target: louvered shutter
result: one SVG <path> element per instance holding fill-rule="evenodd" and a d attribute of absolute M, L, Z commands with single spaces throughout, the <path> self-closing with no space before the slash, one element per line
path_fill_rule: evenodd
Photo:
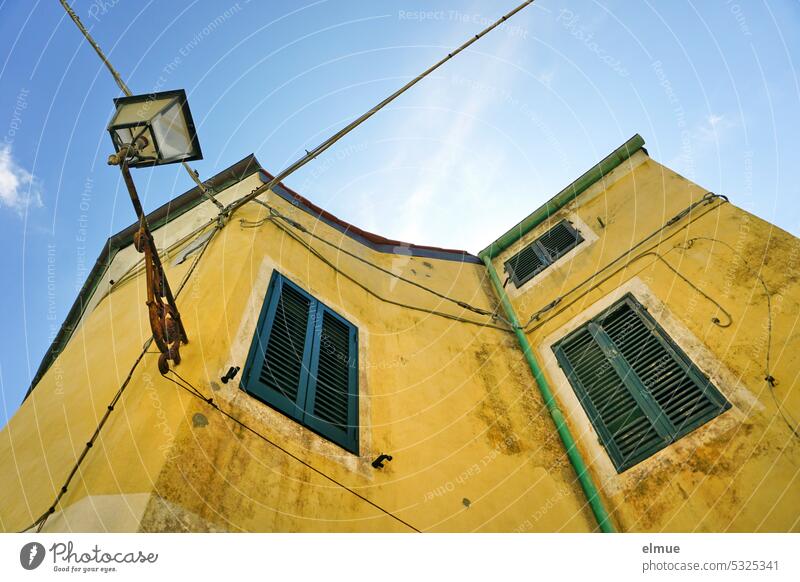
<path fill-rule="evenodd" d="M 672 341 L 663 330 L 631 296 L 606 316 L 603 327 L 647 393 L 653 398 L 661 413 L 666 418 L 674 438 L 678 438 L 727 409 L 731 406 L 710 382 Z"/>
<path fill-rule="evenodd" d="M 314 335 L 314 346 L 309 378 L 305 422 L 310 427 L 352 452 L 358 453 L 358 435 L 357 362 L 357 336 L 355 327 L 325 306 L 319 305 Z"/>
<path fill-rule="evenodd" d="M 516 287 L 519 287 L 550 265 L 567 252 L 584 240 L 578 231 L 572 227 L 568 221 L 564 220 L 559 223 L 513 256 L 505 264 L 505 270 L 511 277 Z"/>
<path fill-rule="evenodd" d="M 242 378 L 241 386 L 245 391 L 348 450 L 358 454 L 358 417 L 357 330 L 353 325 L 281 275 L 274 272 Z"/>
<path fill-rule="evenodd" d="M 711 383 L 671 341 L 666 334 L 632 296 L 628 296 L 554 346 L 557 358 L 618 471 L 623 471 L 651 455 L 727 409 L 730 405 Z"/>
<path fill-rule="evenodd" d="M 537 241 L 542 251 L 546 253 L 552 263 L 561 256 L 576 246 L 582 239 L 576 230 L 566 221 L 562 221 L 540 237 Z"/>
<path fill-rule="evenodd" d="M 544 257 L 541 256 L 538 249 L 534 243 L 526 247 L 521 251 L 515 255 L 505 263 L 506 272 L 512 277 L 514 284 L 518 287 L 544 269 L 547 264 Z"/>
<path fill-rule="evenodd" d="M 305 404 L 307 380 L 313 336 L 313 313 L 316 308 L 316 302 L 296 286 L 282 277 L 273 277 L 268 295 L 269 302 L 260 319 L 254 344 L 244 376 L 246 391 L 265 401 L 295 419 L 302 420 Z"/>
<path fill-rule="evenodd" d="M 601 441 L 618 468 L 627 466 L 641 454 L 653 453 L 662 447 L 665 441 L 623 380 L 624 375 L 615 368 L 607 351 L 603 350 L 587 327 L 564 343 L 557 355 L 583 407 L 598 432 Z"/>

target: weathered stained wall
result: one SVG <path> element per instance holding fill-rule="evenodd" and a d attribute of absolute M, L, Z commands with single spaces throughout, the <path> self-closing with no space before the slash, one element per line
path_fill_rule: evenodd
<path fill-rule="evenodd" d="M 178 374 L 274 444 L 267 443 L 157 374 L 156 354 L 146 354 L 46 530 L 407 531 L 411 528 L 359 498 L 355 492 L 418 529 L 428 531 L 590 531 L 596 526 L 514 337 L 506 331 L 457 321 L 382 301 L 334 269 L 268 220 L 263 206 L 247 204 L 214 239 L 177 300 L 192 342 L 183 348 Z M 506 286 L 521 321 L 562 295 L 560 302 L 529 325 L 527 333 L 617 526 L 622 531 L 781 531 L 798 530 L 800 449 L 784 418 L 800 418 L 797 385 L 800 245 L 796 239 L 720 199 L 699 207 L 629 254 L 629 250 L 706 192 L 639 152 L 494 261 L 499 272 L 506 258 L 563 217 L 571 219 L 587 240 L 519 290 Z M 0 435 L 0 528 L 10 532 L 25 527 L 49 505 L 149 336 L 142 276 L 132 249 L 120 250 L 71 342 Z M 637 466 L 617 475 L 553 355 L 551 345 L 627 292 L 632 292 L 732 404 L 733 408 Z M 277 269 L 359 328 L 360 456 L 352 455 L 240 391 L 237 382 L 219 382 L 230 365 L 243 366 L 272 271 Z M 480 264 L 372 250 L 271 193 L 263 199 L 337 246 L 456 299 L 490 311 L 496 301 Z M 300 234 L 322 257 L 384 299 L 500 327 L 505 324 L 462 309 Z M 206 202 L 155 232 L 159 248 L 170 247 L 167 272 L 174 289 L 189 271 L 194 257 L 177 266 L 173 260 L 215 212 Z M 225 203 L 241 196 L 260 183 L 255 175 L 219 195 Z M 369 463 L 382 452 L 395 457 L 381 471 Z M 773 315 L 769 326 L 767 297 L 757 272 L 769 291 Z M 767 370 L 778 382 L 772 390 L 764 380 Z"/>
<path fill-rule="evenodd" d="M 642 150 L 494 260 L 499 273 L 510 256 L 564 217 L 573 221 L 589 240 L 517 290 L 508 294 L 522 324 L 557 297 L 561 302 L 527 326 L 527 334 L 575 436 L 619 528 L 624 531 L 792 531 L 800 530 L 800 443 L 790 428 L 791 419 L 800 418 L 800 395 L 797 390 L 800 367 L 800 339 L 795 328 L 800 311 L 800 240 L 720 199 L 698 207 L 635 250 L 627 252 L 707 192 L 648 157 Z M 553 344 L 626 293 L 631 291 L 732 404 L 733 408 L 633 468 L 618 475 L 552 352 Z M 768 317 L 769 302 L 759 275 L 769 291 L 773 317 Z M 778 381 L 773 389 L 765 380 L 767 372 Z M 767 368 L 767 345 L 771 359 Z"/>
<path fill-rule="evenodd" d="M 134 248 L 121 250 L 99 286 L 92 302 L 97 307 L 85 316 L 69 342 L 47 373 L 0 433 L 0 526 L 5 532 L 24 528 L 48 509 L 116 393 L 129 374 L 150 333 L 145 303 L 144 277 L 142 272 L 117 285 L 109 284 L 134 267 Z M 158 373 L 153 354 L 135 369 L 125 392 L 65 496 L 61 509 L 49 519 L 47 530 L 126 531 L 135 530 L 141 518 L 183 412 Z M 210 201 L 155 232 L 158 248 L 182 238 L 209 213 Z M 174 292 L 188 271 L 190 261 L 173 268 L 170 257 L 163 259 Z M 222 194 L 221 199 L 228 202 L 252 189 L 258 179 L 254 176 Z M 188 286 L 179 299 L 186 302 Z"/>
<path fill-rule="evenodd" d="M 538 395 L 509 331 L 474 325 L 386 303 L 335 271 L 270 222 L 248 229 L 239 220 L 257 221 L 267 215 L 263 207 L 250 203 L 214 238 L 177 301 L 190 338 L 177 372 L 216 402 L 288 452 L 422 531 L 511 531 L 526 519 L 531 529 L 546 531 L 589 531 L 595 527 Z M 147 354 L 46 530 L 88 530 L 409 531 L 408 527 L 227 419 L 158 375 L 155 354 Z M 0 460 L 9 470 L 0 471 L 2 528 L 12 530 L 24 527 L 48 505 L 149 335 L 144 303 L 143 275 L 134 271 L 110 288 L 0 437 Z M 355 324 L 359 328 L 360 456 L 350 454 L 240 391 L 237 380 L 223 385 L 219 379 L 231 365 L 243 365 L 271 273 L 275 268 Z M 496 307 L 480 264 L 378 252 L 363 246 L 271 193 L 268 201 L 321 236 L 384 267 L 462 301 L 490 310 Z M 310 243 L 342 271 L 392 301 L 486 323 L 489 318 L 464 310 L 310 239 Z M 156 232 L 157 241 L 178 240 L 203 221 L 186 215 Z M 164 261 L 174 289 L 190 267 L 191 259 L 178 267 Z M 255 175 L 222 196 L 226 201 L 253 189 Z M 382 452 L 394 455 L 383 471 L 372 468 L 370 462 Z M 129 263 L 114 266 L 114 273 L 128 271 Z"/>

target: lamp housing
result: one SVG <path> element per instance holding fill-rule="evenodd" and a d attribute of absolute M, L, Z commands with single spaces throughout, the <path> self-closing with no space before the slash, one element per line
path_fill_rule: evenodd
<path fill-rule="evenodd" d="M 108 127 L 116 152 L 127 146 L 134 145 L 134 151 L 128 158 L 128 166 L 133 167 L 141 167 L 161 165 L 202 159 L 202 154 L 184 89 L 149 94 L 114 98 L 116 110 Z"/>

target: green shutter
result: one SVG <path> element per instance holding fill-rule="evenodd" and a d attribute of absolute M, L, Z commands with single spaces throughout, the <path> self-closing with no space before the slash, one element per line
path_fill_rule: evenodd
<path fill-rule="evenodd" d="M 539 254 L 539 250 L 535 243 L 532 243 L 514 256 L 505 263 L 505 271 L 512 277 L 514 284 L 518 287 L 541 271 L 547 266 L 546 259 Z"/>
<path fill-rule="evenodd" d="M 357 331 L 354 326 L 283 276 L 274 272 L 242 377 L 241 386 L 245 391 L 350 451 L 358 453 L 357 358 Z"/>
<path fill-rule="evenodd" d="M 519 287 L 550 265 L 567 252 L 584 240 L 578 231 L 572 227 L 568 221 L 564 220 L 559 223 L 513 256 L 505 264 L 505 270 L 511 277 L 516 287 Z"/>
<path fill-rule="evenodd" d="M 308 364 L 311 354 L 311 340 L 313 336 L 313 312 L 316 306 L 312 298 L 282 277 L 274 277 L 271 282 L 267 300 L 259 322 L 246 369 L 247 378 L 246 383 L 247 391 L 293 418 L 299 420 L 303 417 Z"/>
<path fill-rule="evenodd" d="M 710 382 L 677 347 L 637 301 L 633 300 L 624 303 L 607 318 L 603 325 L 634 374 L 640 379 L 644 389 L 656 402 L 669 424 L 674 435 L 681 436 L 727 409 L 731 406 Z"/>
<path fill-rule="evenodd" d="M 623 380 L 624 372 L 621 374 L 586 326 L 563 346 L 559 360 L 585 409 L 612 459 L 622 464 L 635 458 L 642 452 L 654 452 L 662 447 L 664 441 L 652 422 L 635 398 L 635 392 L 631 391 Z"/>
<path fill-rule="evenodd" d="M 618 471 L 622 471 L 634 465 L 728 409 L 730 405 L 726 400 L 630 294 L 619 302 L 556 344 L 554 352 Z"/>
<path fill-rule="evenodd" d="M 317 319 L 317 330 L 315 334 L 315 347 L 311 366 L 307 399 L 308 403 L 305 421 L 309 426 L 353 452 L 357 452 L 358 435 L 357 416 L 357 396 L 356 333 L 354 327 L 326 307 L 321 307 Z"/>
<path fill-rule="evenodd" d="M 538 241 L 541 249 L 546 252 L 551 261 L 555 261 L 561 256 L 576 246 L 582 239 L 576 230 L 566 221 L 562 221 L 539 238 Z"/>

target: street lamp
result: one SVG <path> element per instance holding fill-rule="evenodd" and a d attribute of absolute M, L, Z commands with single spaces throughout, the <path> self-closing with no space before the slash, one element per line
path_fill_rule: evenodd
<path fill-rule="evenodd" d="M 188 339 L 164 271 L 129 169 L 133 167 L 153 166 L 202 159 L 202 155 L 184 90 L 179 90 L 136 96 L 131 96 L 114 99 L 116 111 L 108 127 L 116 153 L 109 157 L 108 164 L 119 166 L 139 221 L 139 229 L 134 236 L 134 247 L 145 256 L 147 288 L 147 303 L 153 339 L 161 353 L 158 362 L 159 371 L 164 374 L 168 371 L 170 359 L 176 365 L 180 363 L 179 347 L 181 343 L 187 343 Z"/>
<path fill-rule="evenodd" d="M 202 159 L 202 155 L 184 90 L 176 90 L 147 95 L 131 96 L 114 99 L 116 111 L 108 127 L 115 149 L 119 153 L 122 148 L 136 142 L 138 146 L 136 156 L 129 160 L 129 167 L 141 167 Z"/>

